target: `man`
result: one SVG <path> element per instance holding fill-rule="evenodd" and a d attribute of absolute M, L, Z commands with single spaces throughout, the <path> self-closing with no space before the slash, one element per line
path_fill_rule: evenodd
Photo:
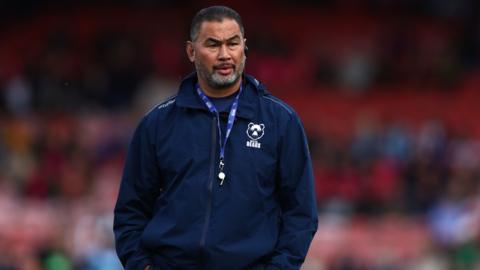
<path fill-rule="evenodd" d="M 314 198 L 312 169 L 306 140 L 300 120 L 291 108 L 267 92 L 264 86 L 252 77 L 244 74 L 246 41 L 240 16 L 229 7 L 215 6 L 201 10 L 192 20 L 190 37 L 186 47 L 188 58 L 195 64 L 196 72 L 183 80 L 176 96 L 158 105 L 143 118 L 134 134 L 128 153 L 115 212 L 114 228 L 118 256 L 127 270 L 138 269 L 300 269 L 317 226 L 316 202 Z"/>

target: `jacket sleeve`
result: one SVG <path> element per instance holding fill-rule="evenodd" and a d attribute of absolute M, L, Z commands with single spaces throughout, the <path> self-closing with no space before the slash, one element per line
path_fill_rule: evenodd
<path fill-rule="evenodd" d="M 296 115 L 292 113 L 288 124 L 281 140 L 279 163 L 278 196 L 282 212 L 280 234 L 274 251 L 270 261 L 265 267 L 265 269 L 299 269 L 305 258 L 313 237 L 317 229 L 318 219 L 313 184 L 313 175 L 312 168 L 308 146 L 302 124 Z"/>
<path fill-rule="evenodd" d="M 117 254 L 125 269 L 126 270 L 143 270 L 146 265 L 151 265 L 149 254 L 142 247 L 140 238 L 144 229 L 152 217 L 155 198 L 159 190 L 159 174 L 150 132 L 148 129 L 146 117 L 144 118 L 136 129 L 131 142 L 126 159 L 118 197 L 114 212 L 114 224 L 113 228 L 115 236 L 115 242 Z"/>

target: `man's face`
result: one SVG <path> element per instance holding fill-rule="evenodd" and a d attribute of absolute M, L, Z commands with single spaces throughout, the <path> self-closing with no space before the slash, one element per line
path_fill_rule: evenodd
<path fill-rule="evenodd" d="M 195 64 L 199 80 L 203 81 L 212 88 L 217 89 L 222 89 L 227 88 L 235 84 L 240 78 L 244 68 L 245 62 L 245 53 L 244 55 L 245 42 L 239 26 L 235 20 L 225 18 L 221 22 L 213 21 L 212 22 L 206 21 L 202 23 L 196 40 L 192 41 L 187 44 L 187 52 L 189 57 Z"/>

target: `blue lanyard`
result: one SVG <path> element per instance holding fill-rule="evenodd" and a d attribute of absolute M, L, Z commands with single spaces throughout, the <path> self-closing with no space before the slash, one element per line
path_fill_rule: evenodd
<path fill-rule="evenodd" d="M 205 94 L 201 89 L 197 83 L 196 88 L 198 94 L 207 107 L 211 113 L 215 114 L 217 119 L 217 126 L 219 137 L 220 155 L 219 168 L 219 172 L 218 177 L 220 181 L 220 185 L 222 185 L 225 178 L 224 167 L 225 166 L 224 161 L 224 156 L 226 144 L 231 132 L 234 123 L 238 105 L 239 97 L 243 89 L 241 84 L 240 89 L 233 102 L 230 110 L 227 123 L 225 137 L 222 141 L 222 133 L 220 123 L 219 113 L 215 106 Z"/>

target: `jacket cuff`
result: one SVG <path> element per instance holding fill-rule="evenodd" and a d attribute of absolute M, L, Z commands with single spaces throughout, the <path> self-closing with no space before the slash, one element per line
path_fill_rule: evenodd
<path fill-rule="evenodd" d="M 147 265 L 150 265 L 150 269 L 153 269 L 153 266 L 151 260 L 148 258 L 146 258 L 144 259 L 140 261 L 139 261 L 137 265 L 131 268 L 133 270 L 144 270 Z"/>

